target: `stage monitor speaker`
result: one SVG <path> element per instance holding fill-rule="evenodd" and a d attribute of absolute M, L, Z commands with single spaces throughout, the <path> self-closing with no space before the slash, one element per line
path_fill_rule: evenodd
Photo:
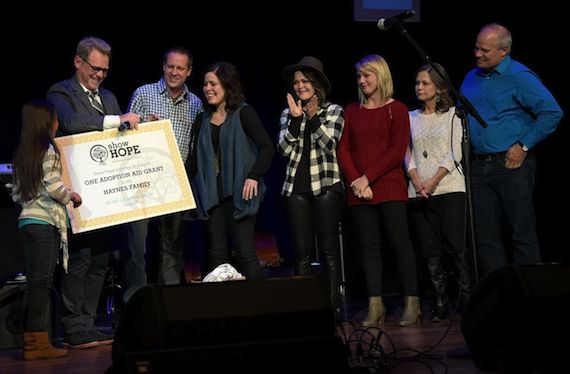
<path fill-rule="evenodd" d="M 19 283 L 5 284 L 0 289 L 0 349 L 19 348 L 22 346 L 22 334 L 24 330 L 24 297 L 26 289 L 26 283 L 20 282 Z M 53 288 L 49 301 L 48 324 L 48 328 L 52 341 L 52 345 L 56 343 L 58 333 L 60 329 L 60 312 L 59 308 L 60 296 Z"/>
<path fill-rule="evenodd" d="M 24 252 L 20 247 L 18 233 L 18 217 L 20 212 L 19 208 L 13 207 L 15 208 L 0 208 L 0 227 L 2 227 L 2 233 L 0 236 L 0 282 L 13 276 L 20 272 L 24 272 Z"/>
<path fill-rule="evenodd" d="M 326 372 L 348 372 L 347 356 L 341 341 L 335 334 L 334 312 L 320 281 L 312 277 L 295 277 L 193 284 L 177 286 L 148 286 L 135 293 L 127 305 L 121 317 L 113 346 L 113 365 L 107 373 L 196 373 L 243 369 L 249 372 L 304 372 L 314 370 Z"/>
<path fill-rule="evenodd" d="M 559 264 L 522 265 L 511 265 L 495 270 L 482 279 L 474 291 L 463 313 L 461 326 L 464 337 L 475 364 L 479 369 L 510 373 L 558 372 L 559 368 L 568 367 L 567 344 L 563 343 L 570 335 L 570 265 Z"/>
<path fill-rule="evenodd" d="M 21 347 L 22 342 L 23 322 L 23 297 L 25 289 L 25 284 L 16 284 L 14 285 L 5 285 L 0 288 L 0 349 L 5 349 Z"/>

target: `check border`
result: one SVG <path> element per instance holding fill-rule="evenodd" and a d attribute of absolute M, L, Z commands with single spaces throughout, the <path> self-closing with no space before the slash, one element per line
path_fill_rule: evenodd
<path fill-rule="evenodd" d="M 62 155 L 63 174 L 62 179 L 67 187 L 81 194 L 82 186 L 73 186 L 69 171 L 74 165 L 74 161 L 66 156 L 75 145 L 106 140 L 110 141 L 127 140 L 131 137 L 150 132 L 163 131 L 173 168 L 176 174 L 176 179 L 181 189 L 182 196 L 180 200 L 140 207 L 135 209 L 100 217 L 89 219 L 82 216 L 80 208 L 75 209 L 70 205 L 67 206 L 73 232 L 78 233 L 162 215 L 192 209 L 196 207 L 194 199 L 173 131 L 170 119 L 140 124 L 138 130 L 128 130 L 120 133 L 117 129 L 112 129 L 72 135 L 61 137 L 55 139 Z"/>

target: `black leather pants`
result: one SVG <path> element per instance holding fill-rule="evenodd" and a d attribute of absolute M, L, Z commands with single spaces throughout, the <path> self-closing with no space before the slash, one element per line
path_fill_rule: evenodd
<path fill-rule="evenodd" d="M 320 256 L 324 262 L 323 270 L 328 281 L 329 294 L 334 308 L 339 307 L 339 299 L 341 270 L 339 228 L 343 203 L 341 193 L 329 191 L 317 196 L 307 194 L 294 194 L 290 197 L 285 198 L 285 203 L 295 254 L 295 274 L 300 275 L 311 275 L 311 260 L 315 247 L 315 237 Z"/>

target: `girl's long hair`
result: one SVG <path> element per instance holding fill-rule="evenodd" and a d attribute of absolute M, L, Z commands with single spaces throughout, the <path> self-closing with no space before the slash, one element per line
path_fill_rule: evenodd
<path fill-rule="evenodd" d="M 50 103 L 44 100 L 33 100 L 24 104 L 22 111 L 22 120 L 20 140 L 14 155 L 13 167 L 14 171 L 14 180 L 17 185 L 18 189 L 23 201 L 29 201 L 35 199 L 42 190 L 43 176 L 42 166 L 45 155 L 51 143 L 58 154 L 59 152 L 53 138 L 52 131 L 54 123 L 57 119 L 57 115 L 54 106 Z M 52 167 L 55 168 L 58 166 L 57 160 Z"/>

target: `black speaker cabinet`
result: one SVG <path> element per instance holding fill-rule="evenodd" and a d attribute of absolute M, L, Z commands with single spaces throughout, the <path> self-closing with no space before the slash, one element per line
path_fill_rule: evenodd
<path fill-rule="evenodd" d="M 140 290 L 132 297 L 121 316 L 113 347 L 113 365 L 107 373 L 200 373 L 206 370 L 212 371 L 244 369 L 250 372 L 279 372 L 287 370 L 291 372 L 303 372 L 316 369 L 326 372 L 347 372 L 347 357 L 341 342 L 335 335 L 334 313 L 321 283 L 313 277 L 280 278 L 195 284 L 176 286 L 149 286 Z"/>
<path fill-rule="evenodd" d="M 23 297 L 25 289 L 25 284 L 20 284 L 18 285 L 4 285 L 0 290 L 0 349 L 5 349 L 21 347 L 22 342 L 23 322 Z"/>
<path fill-rule="evenodd" d="M 15 283 L 13 284 L 5 284 L 0 289 L 0 349 L 17 348 L 22 347 L 22 334 L 24 330 L 24 296 L 26 289 L 26 283 Z M 60 328 L 60 294 L 53 289 L 48 301 L 49 305 L 48 324 L 47 328 L 50 333 L 52 344 L 56 344 Z"/>
<path fill-rule="evenodd" d="M 556 264 L 540 264 L 542 265 L 507 266 L 494 271 L 480 281 L 463 313 L 461 328 L 474 362 L 479 369 L 510 373 L 561 372 L 568 367 L 567 354 L 568 346 L 566 342 L 570 333 L 570 265 Z"/>
<path fill-rule="evenodd" d="M 2 233 L 0 237 L 0 280 L 14 276 L 16 273 L 24 271 L 24 251 L 20 248 L 18 234 L 18 217 L 21 209 L 17 207 L 12 208 L 0 208 L 0 227 L 2 227 Z"/>

